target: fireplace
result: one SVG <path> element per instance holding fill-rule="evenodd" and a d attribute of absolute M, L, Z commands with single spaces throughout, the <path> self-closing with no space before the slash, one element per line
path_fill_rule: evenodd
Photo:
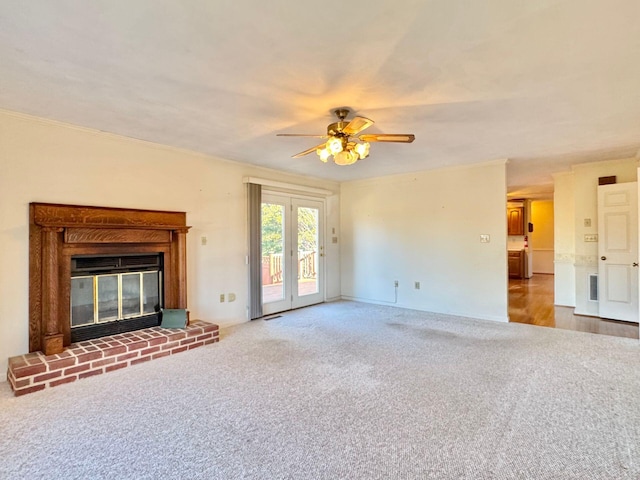
<path fill-rule="evenodd" d="M 185 212 L 174 212 L 36 203 L 30 203 L 29 352 L 43 351 L 45 355 L 61 353 L 64 347 L 75 341 L 157 325 L 157 311 L 160 307 L 171 308 L 187 308 L 186 289 L 186 218 Z"/>

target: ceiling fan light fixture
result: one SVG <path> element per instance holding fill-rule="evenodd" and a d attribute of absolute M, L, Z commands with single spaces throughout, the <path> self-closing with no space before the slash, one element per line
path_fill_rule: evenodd
<path fill-rule="evenodd" d="M 325 163 L 326 163 L 331 154 L 327 148 L 323 148 L 321 149 L 317 149 L 316 153 L 317 153 L 321 160 L 322 161 Z"/>
<path fill-rule="evenodd" d="M 334 163 L 338 165 L 351 165 L 369 156 L 370 142 L 381 142 L 412 143 L 416 137 L 412 134 L 361 134 L 362 131 L 373 125 L 374 121 L 359 115 L 349 121 L 345 121 L 350 111 L 344 107 L 334 111 L 339 121 L 328 125 L 326 135 L 314 135 L 279 133 L 278 136 L 298 136 L 320 138 L 327 138 L 326 142 L 291 156 L 295 159 L 309 154 L 315 151 L 323 163 L 327 163 L 332 155 Z"/>
<path fill-rule="evenodd" d="M 366 158 L 369 154 L 370 145 L 367 141 L 362 143 L 356 143 L 354 147 L 355 152 L 357 153 L 360 159 L 362 159 Z"/>
<path fill-rule="evenodd" d="M 326 143 L 326 148 L 330 153 L 331 154 L 335 155 L 344 150 L 342 139 L 335 137 L 331 137 Z"/>
<path fill-rule="evenodd" d="M 334 162 L 338 165 L 343 166 L 350 165 L 354 163 L 358 160 L 358 154 L 352 151 L 347 150 L 343 150 L 334 156 Z"/>
<path fill-rule="evenodd" d="M 331 137 L 324 146 L 320 146 L 315 150 L 322 162 L 327 162 L 329 158 L 333 155 L 333 160 L 337 165 L 344 166 L 353 164 L 359 160 L 367 157 L 369 153 L 369 142 L 364 142 L 360 143 L 351 141 L 347 142 L 346 138 L 335 137 Z"/>

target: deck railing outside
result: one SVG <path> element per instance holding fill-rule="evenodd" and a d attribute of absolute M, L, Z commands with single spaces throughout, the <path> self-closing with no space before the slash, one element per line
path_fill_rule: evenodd
<path fill-rule="evenodd" d="M 262 257 L 262 281 L 263 285 L 268 285 L 281 283 L 283 279 L 283 254 L 269 254 Z M 316 269 L 316 251 L 298 251 L 298 279 L 315 279 L 317 274 Z"/>

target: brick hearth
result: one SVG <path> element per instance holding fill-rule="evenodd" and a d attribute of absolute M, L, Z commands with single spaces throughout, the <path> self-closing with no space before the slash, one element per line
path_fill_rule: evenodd
<path fill-rule="evenodd" d="M 72 382 L 84 378 L 105 373 L 213 343 L 219 340 L 218 326 L 202 321 L 193 321 L 186 329 L 169 329 L 154 327 L 136 331 L 72 344 L 61 353 L 47 356 L 40 352 L 31 353 L 10 358 L 7 377 L 12 389 L 17 396 Z"/>

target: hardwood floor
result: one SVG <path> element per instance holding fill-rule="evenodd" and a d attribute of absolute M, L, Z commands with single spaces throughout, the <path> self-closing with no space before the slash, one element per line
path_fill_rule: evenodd
<path fill-rule="evenodd" d="M 509 316 L 511 322 L 524 323 L 542 326 L 601 334 L 633 338 L 639 338 L 639 329 L 638 324 L 586 316 L 574 315 L 572 307 L 554 306 L 554 275 L 535 274 L 531 279 L 509 279 Z"/>

